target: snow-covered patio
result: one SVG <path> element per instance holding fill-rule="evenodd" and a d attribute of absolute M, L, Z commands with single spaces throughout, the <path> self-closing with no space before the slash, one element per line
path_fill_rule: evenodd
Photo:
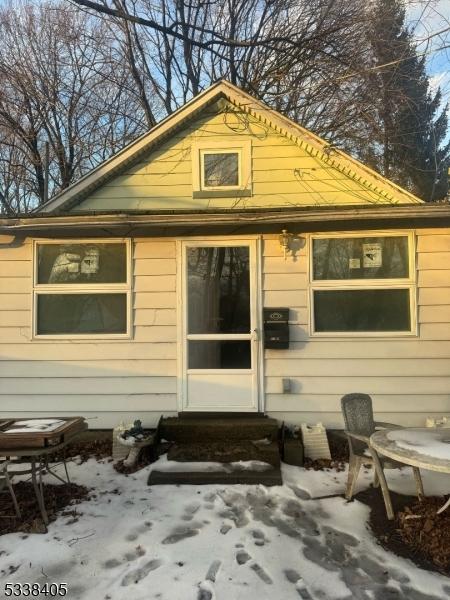
<path fill-rule="evenodd" d="M 72 481 L 93 489 L 91 499 L 78 505 L 79 519 L 61 516 L 49 526 L 49 534 L 9 534 L 0 537 L 0 598 L 5 582 L 67 582 L 69 600 L 147 600 L 151 598 L 170 600 L 238 600 L 293 599 L 434 600 L 450 598 L 450 579 L 422 569 L 382 549 L 367 528 L 369 508 L 357 501 L 348 504 L 342 497 L 315 498 L 343 493 L 347 472 L 309 471 L 296 467 L 283 465 L 284 486 L 268 488 L 257 486 L 147 486 L 148 468 L 127 477 L 116 473 L 111 462 L 92 458 L 84 464 L 69 463 Z M 391 489 L 414 494 L 414 484 L 410 468 L 386 473 Z M 449 476 L 423 472 L 426 494 L 450 493 Z M 372 475 L 367 471 L 357 483 L 358 489 L 369 486 Z M 153 467 L 166 460 L 163 456 Z"/>

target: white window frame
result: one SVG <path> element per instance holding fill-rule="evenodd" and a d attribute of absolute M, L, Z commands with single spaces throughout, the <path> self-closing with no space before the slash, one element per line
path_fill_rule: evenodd
<path fill-rule="evenodd" d="M 33 240 L 33 295 L 32 326 L 32 338 L 39 340 L 49 340 L 53 339 L 64 340 L 103 339 L 131 339 L 132 335 L 132 291 L 131 287 L 132 275 L 132 247 L 130 238 L 122 238 L 92 239 L 88 238 L 78 239 L 66 238 L 68 239 L 43 240 L 37 239 Z M 37 302 L 39 294 L 70 294 L 95 294 L 124 293 L 127 297 L 127 312 L 126 317 L 127 329 L 126 333 L 110 333 L 82 334 L 72 333 L 50 334 L 38 334 L 37 329 Z M 122 283 L 94 283 L 46 284 L 38 283 L 38 247 L 44 245 L 57 245 L 69 243 L 84 245 L 123 243 L 126 248 L 126 267 L 127 271 L 126 282 Z"/>
<path fill-rule="evenodd" d="M 310 234 L 308 242 L 309 256 L 308 269 L 309 292 L 308 297 L 309 305 L 308 309 L 309 319 L 309 335 L 316 338 L 323 337 L 331 338 L 342 337 L 409 337 L 418 335 L 417 326 L 417 297 L 416 274 L 416 248 L 414 232 L 402 230 L 394 231 L 368 231 Z M 342 290 L 366 290 L 368 289 L 405 289 L 409 290 L 411 329 L 407 331 L 339 331 L 319 332 L 315 330 L 314 305 L 314 292 L 321 290 L 337 291 Z M 409 277 L 405 278 L 376 279 L 314 280 L 313 245 L 315 239 L 323 239 L 364 238 L 368 237 L 407 237 L 408 243 Z"/>
<path fill-rule="evenodd" d="M 252 183 L 251 180 L 251 140 L 244 140 L 236 142 L 232 141 L 226 147 L 223 143 L 209 142 L 192 144 L 192 162 L 193 190 L 194 194 L 213 195 L 225 194 L 232 195 L 236 193 L 244 193 L 251 194 Z M 205 186 L 204 159 L 205 154 L 238 154 L 238 184 L 231 186 Z"/>

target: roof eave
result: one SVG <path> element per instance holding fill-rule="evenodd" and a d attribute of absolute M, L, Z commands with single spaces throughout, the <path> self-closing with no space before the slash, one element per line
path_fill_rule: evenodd
<path fill-rule="evenodd" d="M 92 231 L 107 228 L 112 231 L 114 228 L 126 226 L 131 230 L 136 227 L 155 228 L 171 228 L 192 226 L 204 228 L 211 226 L 241 225 L 296 224 L 317 224 L 319 228 L 326 223 L 336 223 L 339 229 L 343 224 L 350 225 L 355 222 L 375 223 L 380 222 L 391 222 L 393 226 L 400 222 L 431 223 L 435 226 L 448 226 L 450 219 L 450 204 L 430 205 L 372 205 L 337 207 L 323 207 L 311 208 L 250 210 L 242 211 L 219 210 L 211 211 L 191 211 L 139 212 L 72 214 L 74 215 L 39 214 L 13 218 L 0 219 L 0 233 L 6 234 L 19 233 L 25 234 L 35 232 L 56 232 L 76 228 L 81 230 Z"/>

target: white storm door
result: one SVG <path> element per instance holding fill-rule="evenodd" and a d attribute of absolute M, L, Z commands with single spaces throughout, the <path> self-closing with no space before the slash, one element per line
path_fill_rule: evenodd
<path fill-rule="evenodd" d="M 183 340 L 182 411 L 250 412 L 258 410 L 258 355 L 259 345 L 257 331 L 257 268 L 256 241 L 234 241 L 182 242 L 183 291 Z"/>

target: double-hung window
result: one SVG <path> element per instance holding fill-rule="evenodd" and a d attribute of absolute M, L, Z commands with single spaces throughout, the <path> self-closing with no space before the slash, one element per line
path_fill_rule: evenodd
<path fill-rule="evenodd" d="M 335 234 L 312 235 L 310 243 L 310 278 L 311 334 L 324 335 L 402 335 L 415 333 L 416 323 L 414 239 L 412 233 Z"/>
<path fill-rule="evenodd" d="M 98 240 L 74 241 L 34 241 L 34 293 L 33 330 L 34 337 L 67 337 L 71 338 L 94 337 L 128 337 L 130 333 L 130 240 Z"/>

